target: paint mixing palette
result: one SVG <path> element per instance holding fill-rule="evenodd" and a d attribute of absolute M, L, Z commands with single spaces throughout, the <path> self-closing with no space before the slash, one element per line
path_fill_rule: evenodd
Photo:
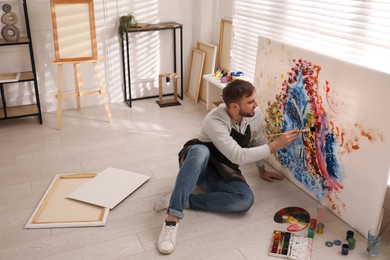
<path fill-rule="evenodd" d="M 282 258 L 298 260 L 310 260 L 311 258 L 312 247 L 313 239 L 297 235 L 289 232 L 285 232 L 277 230 L 274 230 L 269 250 L 268 255 Z"/>
<path fill-rule="evenodd" d="M 298 207 L 285 207 L 287 208 L 280 209 L 274 216 L 274 221 L 278 223 L 286 223 L 291 224 L 287 227 L 287 231 L 293 232 L 302 230 L 303 229 L 308 226 L 310 219 L 310 215 L 305 209 Z"/>

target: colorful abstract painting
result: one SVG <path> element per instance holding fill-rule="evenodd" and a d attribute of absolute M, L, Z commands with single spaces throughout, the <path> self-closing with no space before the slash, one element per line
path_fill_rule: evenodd
<path fill-rule="evenodd" d="M 272 165 L 281 170 L 295 183 L 339 216 L 345 220 L 353 219 L 351 226 L 359 224 L 354 215 L 364 211 L 359 200 L 359 196 L 352 193 L 360 194 L 365 190 L 374 192 L 373 198 L 374 208 L 371 226 L 379 225 L 380 209 L 383 202 L 389 170 L 389 143 L 385 140 L 390 130 L 389 122 L 381 115 L 384 110 L 377 105 L 389 106 L 382 96 L 382 91 L 390 94 L 390 89 L 386 85 L 390 77 L 387 75 L 275 41 L 261 37 L 259 41 L 255 84 L 258 89 L 259 103 L 264 113 L 265 127 L 264 134 L 273 134 L 295 129 L 310 129 L 310 131 L 301 133 L 298 139 L 291 145 L 278 151 L 270 161 Z M 366 91 L 369 83 L 378 84 L 377 89 Z M 360 229 L 364 234 L 368 228 L 363 225 Z M 378 151 L 378 155 L 372 156 L 372 151 Z M 364 161 L 369 158 L 374 157 L 373 161 Z M 269 137 L 270 141 L 278 137 Z M 383 172 L 370 173 L 379 170 Z"/>

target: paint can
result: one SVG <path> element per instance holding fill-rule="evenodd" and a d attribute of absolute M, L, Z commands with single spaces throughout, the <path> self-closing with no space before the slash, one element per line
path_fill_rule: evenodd
<path fill-rule="evenodd" d="M 309 228 L 308 231 L 308 237 L 310 238 L 314 238 L 315 229 Z"/>
<path fill-rule="evenodd" d="M 355 248 L 356 240 L 353 238 L 349 238 L 348 241 L 349 248 L 350 250 L 354 250 Z"/>
<path fill-rule="evenodd" d="M 317 234 L 323 234 L 324 230 L 324 224 L 322 223 L 318 223 L 317 226 L 317 231 L 316 229 Z"/>
<path fill-rule="evenodd" d="M 346 233 L 346 240 L 348 241 L 349 238 L 353 238 L 354 236 L 354 232 L 350 230 L 349 229 Z"/>
<path fill-rule="evenodd" d="M 348 255 L 349 251 L 349 245 L 347 244 L 342 244 L 341 254 L 342 253 L 344 255 Z"/>
<path fill-rule="evenodd" d="M 317 221 L 316 219 L 311 219 L 309 224 L 309 228 L 312 229 L 316 229 Z"/>
<path fill-rule="evenodd" d="M 232 72 L 232 80 L 237 79 L 243 79 L 244 77 L 244 73 L 240 71 L 236 72 Z"/>

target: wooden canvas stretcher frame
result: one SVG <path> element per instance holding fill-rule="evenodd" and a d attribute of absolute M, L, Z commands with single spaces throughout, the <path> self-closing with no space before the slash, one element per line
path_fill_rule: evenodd
<path fill-rule="evenodd" d="M 205 53 L 204 65 L 203 66 L 202 75 L 211 74 L 215 73 L 215 68 L 217 52 L 217 46 L 207 43 L 198 41 L 197 44 L 197 48 Z M 203 102 L 204 103 L 206 103 L 207 81 L 202 78 L 200 87 L 199 92 L 199 100 Z"/>
<path fill-rule="evenodd" d="M 90 226 L 104 226 L 108 218 L 109 208 L 94 205 L 74 200 L 67 198 L 68 192 L 63 191 L 69 189 L 76 189 L 92 178 L 97 175 L 94 173 L 83 173 L 81 174 L 60 174 L 56 175 L 45 193 L 25 226 L 26 229 L 43 228 L 83 227 Z M 71 181 L 76 181 L 76 185 L 74 182 Z M 69 214 L 75 214 L 72 216 Z"/>
<path fill-rule="evenodd" d="M 221 70 L 228 71 L 230 70 L 230 52 L 231 48 L 232 30 L 232 21 L 230 20 L 225 19 L 221 19 L 220 32 L 218 55 L 217 67 L 221 69 Z"/>
<path fill-rule="evenodd" d="M 202 72 L 205 55 L 205 53 L 195 48 L 192 48 L 192 52 L 190 64 L 189 74 L 187 87 L 186 91 L 186 95 L 196 102 L 198 101 L 199 89 L 201 81 L 202 76 Z"/>

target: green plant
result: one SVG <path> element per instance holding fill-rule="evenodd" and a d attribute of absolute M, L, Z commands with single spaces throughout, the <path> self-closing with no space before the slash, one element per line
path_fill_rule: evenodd
<path fill-rule="evenodd" d="M 128 28 L 135 27 L 137 27 L 137 21 L 134 15 L 133 14 L 130 14 L 122 16 L 119 19 L 118 34 L 121 44 L 123 44 L 123 42 L 124 36 Z"/>

